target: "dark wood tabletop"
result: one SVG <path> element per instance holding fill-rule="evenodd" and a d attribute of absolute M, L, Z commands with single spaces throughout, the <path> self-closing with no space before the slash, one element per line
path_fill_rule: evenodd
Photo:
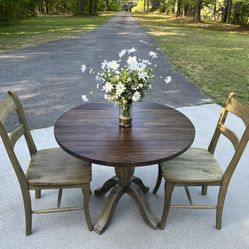
<path fill-rule="evenodd" d="M 56 121 L 54 129 L 55 137 L 59 145 L 68 153 L 78 158 L 89 161 L 93 163 L 110 166 L 129 166 L 133 167 L 151 165 L 175 158 L 189 148 L 193 142 L 195 134 L 195 129 L 191 121 L 182 113 L 172 108 L 155 103 L 151 104 L 139 104 L 133 106 L 133 118 L 132 127 L 124 128 L 119 128 L 118 108 L 108 103 L 88 103 L 75 108 L 65 113 Z"/>

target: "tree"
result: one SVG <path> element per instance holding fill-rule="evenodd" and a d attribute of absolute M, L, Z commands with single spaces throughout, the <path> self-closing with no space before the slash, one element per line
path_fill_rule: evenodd
<path fill-rule="evenodd" d="M 223 20 L 224 23 L 229 23 L 230 21 L 232 6 L 232 0 L 225 0 L 224 5 Z"/>
<path fill-rule="evenodd" d="M 201 14 L 202 4 L 202 0 L 195 0 L 195 4 L 193 18 L 194 21 L 199 22 L 201 21 Z"/>
<path fill-rule="evenodd" d="M 176 0 L 175 3 L 175 16 L 177 17 L 181 15 L 181 9 L 180 4 L 180 0 Z"/>

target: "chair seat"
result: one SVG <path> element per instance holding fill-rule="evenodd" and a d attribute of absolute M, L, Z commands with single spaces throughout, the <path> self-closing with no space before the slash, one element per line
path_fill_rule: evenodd
<path fill-rule="evenodd" d="M 80 185 L 91 181 L 91 164 L 87 162 L 78 159 L 71 156 L 65 152 L 60 148 L 52 148 L 38 151 L 32 158 L 29 167 L 27 171 L 27 178 L 28 182 L 31 186 L 38 187 L 38 186 L 53 187 Z"/>
<path fill-rule="evenodd" d="M 180 156 L 173 160 L 162 163 L 161 166 L 163 174 L 167 181 L 173 182 L 186 183 L 192 183 L 194 184 L 199 182 L 202 183 L 220 183 L 223 175 L 223 172 L 218 163 L 212 154 L 208 151 L 204 149 L 198 148 L 190 148 L 189 150 Z"/>

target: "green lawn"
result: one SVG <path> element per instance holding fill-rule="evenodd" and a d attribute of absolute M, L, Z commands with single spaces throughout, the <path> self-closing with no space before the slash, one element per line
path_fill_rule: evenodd
<path fill-rule="evenodd" d="M 94 29 L 100 25 L 105 21 L 110 18 L 113 14 L 109 13 L 105 13 L 98 16 L 77 17 L 65 16 L 44 16 L 34 17 L 19 21 L 17 25 L 11 26 L 0 26 L 0 51 L 12 50 L 21 47 L 25 47 L 42 43 L 48 41 L 59 39 L 64 37 L 68 37 L 75 36 L 83 32 L 89 31 Z"/>
<path fill-rule="evenodd" d="M 232 25 L 225 25 L 217 23 L 203 23 L 197 24 L 188 19 L 177 19 L 161 14 L 135 14 L 139 22 L 145 27 L 149 34 L 153 35 L 160 46 L 171 59 L 176 68 L 181 70 L 199 86 L 201 87 L 203 91 L 219 103 L 222 103 L 229 92 L 233 91 L 237 93 L 240 99 L 247 101 L 249 104 L 249 27 L 242 28 Z"/>

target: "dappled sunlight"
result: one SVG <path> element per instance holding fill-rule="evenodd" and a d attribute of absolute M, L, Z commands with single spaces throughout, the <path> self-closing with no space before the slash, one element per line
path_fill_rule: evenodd
<path fill-rule="evenodd" d="M 0 53 L 0 59 L 22 59 L 27 57 L 23 55 L 15 55 L 11 54 L 7 55 L 1 55 Z"/>
<path fill-rule="evenodd" d="M 114 13 L 105 13 L 105 14 L 98 16 L 77 17 L 67 16 L 41 16 L 32 18 L 32 17 L 25 20 L 19 20 L 18 25 L 10 26 L 0 26 L 0 47 L 1 51 L 6 50 L 11 50 L 20 47 L 27 47 L 33 45 L 39 44 L 45 42 L 55 40 L 62 38 L 74 36 L 79 35 L 84 32 L 87 32 L 95 29 L 105 21 L 109 19 Z"/>
<path fill-rule="evenodd" d="M 147 33 L 154 35 L 155 36 L 185 36 L 186 34 L 174 32 L 159 31 L 151 31 Z"/>
<path fill-rule="evenodd" d="M 223 50 L 230 51 L 242 51 L 245 49 L 241 48 L 235 47 L 237 48 L 223 48 Z"/>
<path fill-rule="evenodd" d="M 153 24 L 156 28 L 156 26 L 161 26 L 163 25 L 169 27 L 179 27 L 184 28 L 182 27 L 197 29 L 205 29 L 218 31 L 222 31 L 233 32 L 243 34 L 249 34 L 249 26 L 242 26 L 230 24 L 226 24 L 217 22 L 213 22 L 203 21 L 199 23 L 193 21 L 193 18 L 189 17 L 182 17 L 168 16 L 164 14 L 149 13 L 147 14 L 135 14 L 134 16 L 141 20 L 144 24 L 148 25 L 148 26 Z"/>

